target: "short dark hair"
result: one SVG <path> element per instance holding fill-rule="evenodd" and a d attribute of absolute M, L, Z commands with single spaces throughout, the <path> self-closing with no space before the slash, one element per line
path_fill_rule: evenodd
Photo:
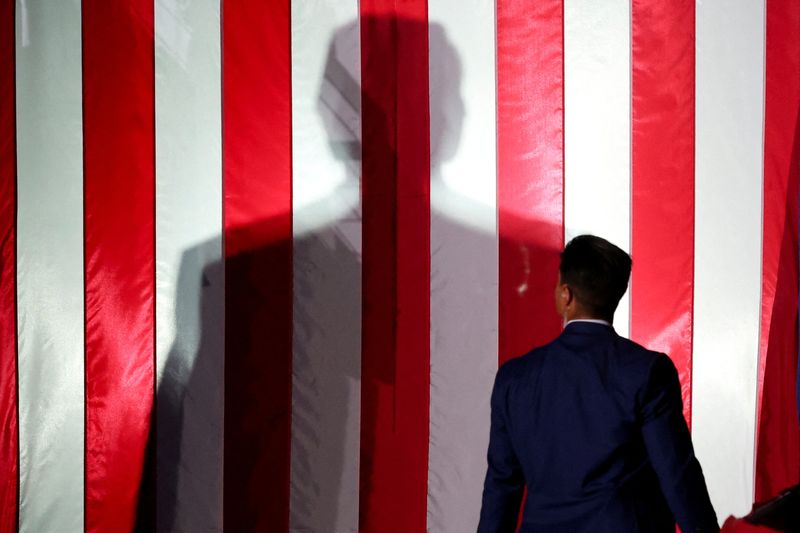
<path fill-rule="evenodd" d="M 569 241 L 560 256 L 560 268 L 561 283 L 567 284 L 572 290 L 577 301 L 592 315 L 605 318 L 612 318 L 620 300 L 627 289 L 632 263 L 630 256 L 617 246 L 602 238 L 587 234 L 578 236 Z"/>

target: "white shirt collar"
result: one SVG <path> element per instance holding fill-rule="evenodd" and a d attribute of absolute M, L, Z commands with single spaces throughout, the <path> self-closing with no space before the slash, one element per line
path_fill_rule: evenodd
<path fill-rule="evenodd" d="M 600 319 L 574 319 L 566 322 L 567 323 L 563 326 L 565 327 L 571 323 L 576 322 L 584 322 L 602 324 L 610 327 L 613 325 L 607 321 Z"/>

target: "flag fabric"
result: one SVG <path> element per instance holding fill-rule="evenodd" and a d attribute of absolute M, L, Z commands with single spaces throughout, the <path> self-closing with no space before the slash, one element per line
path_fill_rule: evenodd
<path fill-rule="evenodd" d="M 673 358 L 681 378 L 686 416 L 716 511 L 721 520 L 800 481 L 800 420 L 798 416 L 798 175 L 800 171 L 800 4 L 789 0 L 540 0 L 349 0 L 203 1 L 1 0 L 0 13 L 0 532 L 236 531 L 471 531 L 477 526 L 488 442 L 489 394 L 499 364 L 557 336 L 562 325 L 552 306 L 559 256 L 565 242 L 583 232 L 603 236 L 631 253 L 634 264 L 630 288 L 615 316 L 616 331 Z"/>

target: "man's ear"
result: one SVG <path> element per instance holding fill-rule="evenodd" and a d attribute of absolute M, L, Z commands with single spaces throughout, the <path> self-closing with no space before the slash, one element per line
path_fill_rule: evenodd
<path fill-rule="evenodd" d="M 572 305 L 574 301 L 574 293 L 570 286 L 565 284 L 564 286 L 563 284 L 563 289 L 565 292 L 565 305 L 568 306 Z"/>
<path fill-rule="evenodd" d="M 574 294 L 571 288 L 566 284 L 561 283 L 559 287 L 559 297 L 562 304 L 564 308 L 568 307 L 574 300 Z"/>

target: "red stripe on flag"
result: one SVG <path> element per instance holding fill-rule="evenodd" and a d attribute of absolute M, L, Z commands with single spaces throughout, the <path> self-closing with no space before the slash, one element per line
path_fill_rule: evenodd
<path fill-rule="evenodd" d="M 533 347 L 550 341 L 561 332 L 561 319 L 555 311 L 553 295 L 558 273 L 559 257 L 564 238 L 563 217 L 564 133 L 563 96 L 563 14 L 561 0 L 548 0 L 533 4 L 520 0 L 502 0 L 497 3 L 497 78 L 498 228 L 500 236 L 499 255 L 499 363 L 524 354 Z"/>
<path fill-rule="evenodd" d="M 86 532 L 132 531 L 154 396 L 154 287 L 155 283 L 154 198 L 154 19 L 152 1 L 109 2 L 102 0 L 84 0 L 82 11 L 83 67 L 83 90 L 86 386 L 85 513 Z"/>
<path fill-rule="evenodd" d="M 223 3 L 223 148 L 225 252 L 225 310 L 224 529 L 232 531 L 287 531 L 289 526 L 289 503 L 292 328 L 291 108 L 290 1 L 265 2 L 250 0 Z"/>
<path fill-rule="evenodd" d="M 633 0 L 632 5 L 632 255 L 634 264 L 631 285 L 631 338 L 651 349 L 666 352 L 676 365 L 682 385 L 685 418 L 690 421 L 694 262 L 694 159 L 695 13 L 693 0 Z"/>
<path fill-rule="evenodd" d="M 430 199 L 429 190 L 430 172 L 427 1 L 415 0 L 399 4 L 392 0 L 361 0 L 363 182 L 363 300 L 360 501 L 360 531 L 422 531 L 426 530 L 430 360 Z"/>
<path fill-rule="evenodd" d="M 498 364 L 524 354 L 534 347 L 549 342 L 561 332 L 562 322 L 554 308 L 554 291 L 558 276 L 560 253 L 564 243 L 564 55 L 563 0 L 548 0 L 533 4 L 520 0 L 499 0 L 497 4 L 497 191 L 499 246 L 499 271 Z M 523 500 L 517 527 L 522 520 Z"/>
<path fill-rule="evenodd" d="M 19 483 L 18 456 L 17 349 L 16 294 L 16 131 L 15 108 L 15 1 L 7 0 L 0 5 L 0 62 L 0 533 L 11 533 L 17 530 L 18 511 L 17 507 Z"/>
<path fill-rule="evenodd" d="M 758 411 L 755 483 L 756 500 L 761 500 L 775 496 L 779 491 L 800 482 L 800 434 L 796 398 L 798 343 L 798 176 L 800 164 L 800 15 L 800 4 L 792 1 L 767 1 L 764 160 L 762 303 L 758 388 Z"/>

